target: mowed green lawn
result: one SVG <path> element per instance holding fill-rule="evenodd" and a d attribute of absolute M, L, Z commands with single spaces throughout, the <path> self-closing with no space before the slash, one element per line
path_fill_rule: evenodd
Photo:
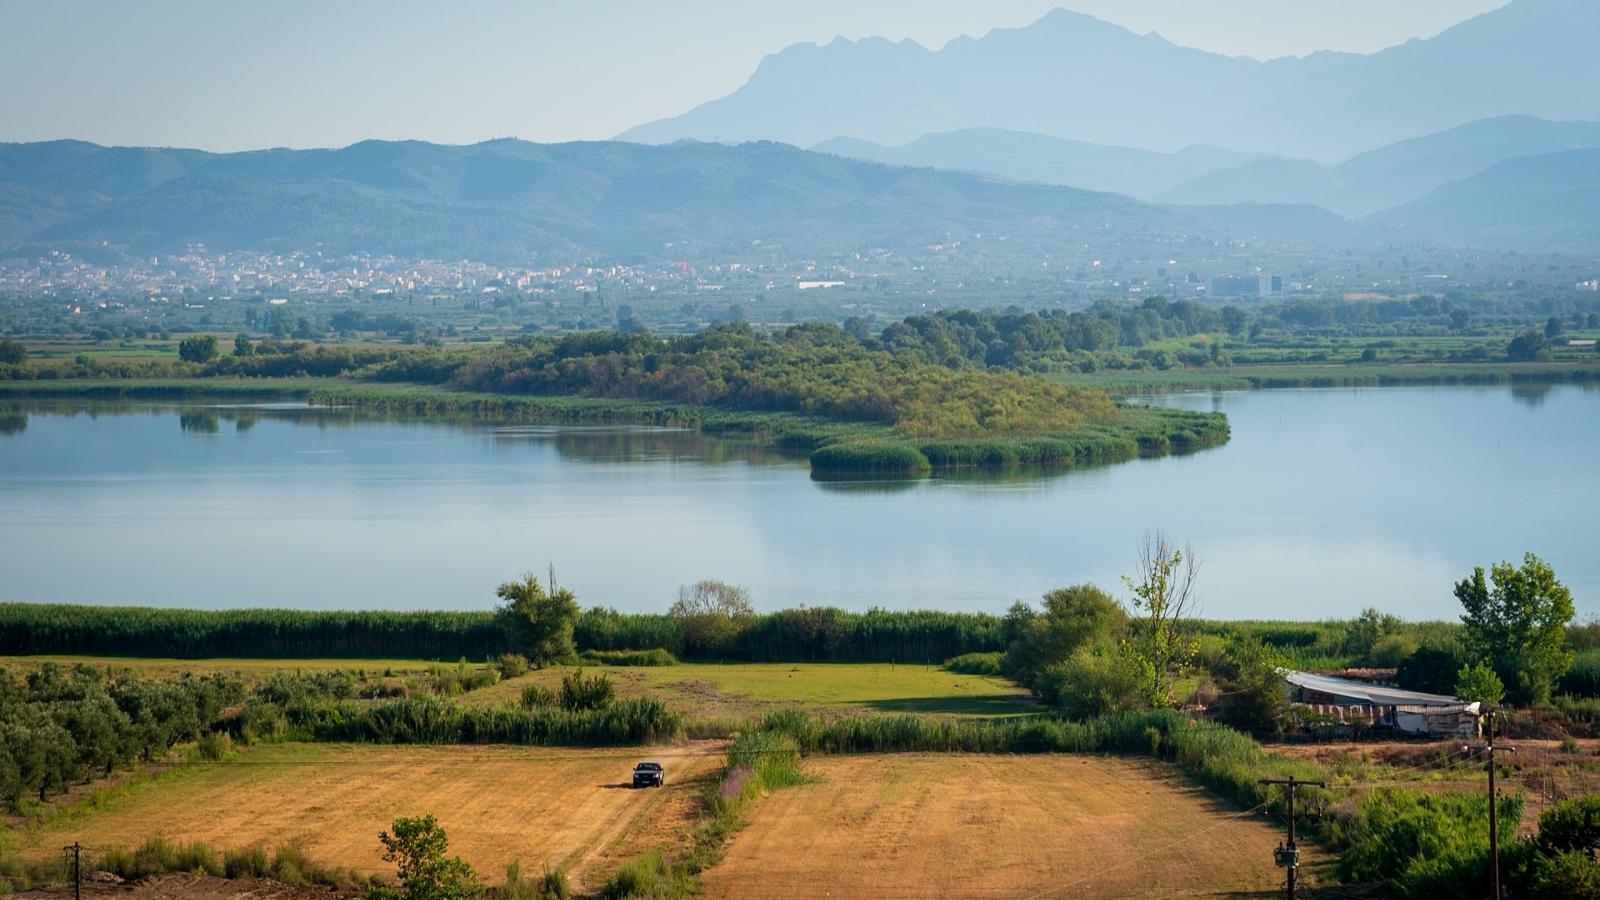
<path fill-rule="evenodd" d="M 958 716 L 1008 716 L 1037 711 L 1027 693 L 1006 679 L 951 673 L 937 667 L 880 663 L 686 663 L 660 667 L 591 667 L 590 673 L 606 673 L 624 696 L 654 696 L 693 717 L 750 716 L 790 707 L 833 713 L 907 713 Z M 485 703 L 516 699 L 527 683 L 555 687 L 570 668 L 552 667 L 469 694 L 466 702 Z"/>

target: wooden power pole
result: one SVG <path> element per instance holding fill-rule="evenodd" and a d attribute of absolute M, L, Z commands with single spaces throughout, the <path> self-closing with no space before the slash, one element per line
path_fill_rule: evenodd
<path fill-rule="evenodd" d="M 1496 785 L 1495 756 L 1496 751 L 1515 752 L 1517 747 L 1495 744 L 1495 711 L 1491 708 L 1486 713 L 1488 724 L 1486 743 L 1481 747 L 1486 753 L 1487 776 L 1489 807 L 1490 877 L 1490 890 L 1489 897 L 1493 900 L 1501 900 L 1498 843 L 1498 817 Z"/>
<path fill-rule="evenodd" d="M 1303 786 L 1325 787 L 1325 782 L 1296 780 L 1292 775 L 1286 779 L 1261 779 L 1258 783 L 1266 785 L 1284 785 L 1287 789 L 1288 814 L 1287 835 L 1287 844 L 1279 846 L 1274 852 L 1275 863 L 1287 871 L 1287 897 L 1291 900 L 1296 896 L 1296 883 L 1299 855 L 1296 840 L 1295 821 L 1296 817 L 1295 808 L 1296 788 Z"/>

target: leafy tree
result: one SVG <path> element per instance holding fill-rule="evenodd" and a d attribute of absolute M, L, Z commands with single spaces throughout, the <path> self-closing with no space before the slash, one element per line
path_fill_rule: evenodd
<path fill-rule="evenodd" d="M 255 346 L 247 335 L 241 333 L 235 337 L 233 355 L 236 357 L 250 357 L 255 355 L 256 351 Z"/>
<path fill-rule="evenodd" d="M 1035 691 L 1043 703 L 1059 708 L 1072 718 L 1090 719 L 1122 711 L 1142 708 L 1145 704 L 1143 674 L 1135 659 L 1114 646 L 1081 647 L 1065 660 L 1048 664 L 1035 680 Z"/>
<path fill-rule="evenodd" d="M 1133 639 L 1128 647 L 1144 671 L 1146 699 L 1150 706 L 1160 708 L 1174 706 L 1172 693 L 1175 682 L 1189 666 L 1198 650 L 1198 643 L 1189 633 L 1189 622 L 1197 603 L 1195 584 L 1198 568 L 1191 551 L 1179 550 L 1158 533 L 1146 536 L 1141 548 L 1138 577 L 1124 576 L 1124 583 L 1134 595 L 1133 605 L 1139 614 L 1132 622 Z"/>
<path fill-rule="evenodd" d="M 724 655 L 755 620 L 755 613 L 748 589 L 716 580 L 703 580 L 690 587 L 680 587 L 678 598 L 668 613 L 678 624 L 684 637 L 684 651 L 687 656 L 714 657 Z"/>
<path fill-rule="evenodd" d="M 1548 319 L 1544 327 L 1544 336 L 1548 339 L 1553 341 L 1563 333 L 1565 329 L 1565 324 L 1559 317 L 1551 316 Z"/>
<path fill-rule="evenodd" d="M 1549 340 L 1545 335 L 1535 331 L 1529 331 L 1512 339 L 1507 345 L 1506 352 L 1508 359 L 1515 361 L 1550 361 L 1553 357 Z"/>
<path fill-rule="evenodd" d="M 497 588 L 497 595 L 503 602 L 496 613 L 513 646 L 537 667 L 575 655 L 574 627 L 580 611 L 576 598 L 570 590 L 555 587 L 552 580 L 552 592 L 548 593 L 535 575 L 528 573 L 521 580 L 505 582 Z"/>
<path fill-rule="evenodd" d="M 0 340 L 0 364 L 20 365 L 27 359 L 27 347 L 20 341 L 10 339 Z"/>
<path fill-rule="evenodd" d="M 376 886 L 369 888 L 366 894 L 367 900 L 457 900 L 484 896 L 486 891 L 473 868 L 461 858 L 446 856 L 448 836 L 432 814 L 420 818 L 404 817 L 395 820 L 391 831 L 380 832 L 380 840 L 384 847 L 384 861 L 395 863 L 400 884 L 399 889 Z"/>
<path fill-rule="evenodd" d="M 1218 672 L 1221 692 L 1217 705 L 1220 719 L 1234 728 L 1258 734 L 1276 730 L 1287 705 L 1287 700 L 1282 677 L 1279 673 L 1284 661 L 1273 649 L 1252 637 L 1239 642 L 1226 657 L 1225 669 Z"/>
<path fill-rule="evenodd" d="M 1493 566 L 1488 580 L 1481 566 L 1455 586 L 1454 593 L 1463 606 L 1464 642 L 1473 659 L 1487 663 L 1506 687 L 1506 699 L 1521 706 L 1547 703 L 1556 679 L 1570 666 L 1573 657 L 1567 645 L 1566 627 L 1576 613 L 1570 591 L 1557 580 L 1553 569 L 1538 557 L 1529 552 L 1520 568 L 1505 562 Z"/>
<path fill-rule="evenodd" d="M 1500 679 L 1491 668 L 1481 663 L 1474 663 L 1463 667 L 1458 672 L 1455 689 L 1456 695 L 1468 702 L 1478 702 L 1490 707 L 1498 706 L 1504 698 L 1504 687 Z"/>
<path fill-rule="evenodd" d="M 1448 646 L 1423 646 L 1398 663 L 1396 679 L 1397 683 L 1402 689 L 1432 693 L 1445 694 L 1454 690 L 1459 670 L 1466 663 L 1461 649 L 1452 644 Z"/>
<path fill-rule="evenodd" d="M 216 358 L 218 354 L 218 342 L 215 335 L 194 335 L 179 342 L 179 355 L 182 360 L 195 363 L 206 363 Z"/>
<path fill-rule="evenodd" d="M 1005 628 L 1008 639 L 1005 668 L 1009 676 L 1026 686 L 1035 688 L 1038 677 L 1050 666 L 1064 662 L 1080 649 L 1113 641 L 1126 625 L 1127 617 L 1121 606 L 1106 592 L 1089 583 L 1050 591 L 1042 597 L 1042 612 L 1037 612 L 1023 604 L 1014 605 L 1007 617 Z"/>

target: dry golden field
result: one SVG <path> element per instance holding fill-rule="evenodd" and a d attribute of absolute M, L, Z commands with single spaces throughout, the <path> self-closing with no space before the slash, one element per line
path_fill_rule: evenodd
<path fill-rule="evenodd" d="M 491 746 L 408 747 L 329 745 L 276 745 L 248 749 L 231 762 L 205 764 L 131 787 L 97 806 L 13 833 L 13 847 L 26 854 L 43 857 L 76 840 L 92 847 L 129 848 L 157 835 L 175 841 L 200 841 L 218 849 L 299 843 L 318 864 L 351 868 L 362 874 L 393 873 L 382 860 L 378 834 L 397 817 L 433 813 L 449 834 L 452 853 L 461 855 L 492 882 L 501 880 L 507 864 L 520 861 L 523 872 L 536 874 L 546 867 L 567 869 L 576 885 L 593 887 L 625 858 L 650 849 L 672 850 L 687 840 L 703 777 L 721 766 L 720 744 L 696 742 L 677 747 L 585 750 Z M 656 758 L 668 768 L 668 785 L 662 790 L 633 790 L 625 785 L 635 761 Z"/>
<path fill-rule="evenodd" d="M 1164 765 L 1121 758 L 1081 756 L 997 756 L 950 754 L 898 754 L 809 758 L 802 767 L 816 782 L 781 790 L 765 798 L 730 845 L 723 861 L 701 876 L 705 895 L 713 898 L 932 897 L 1066 897 L 1265 896 L 1281 883 L 1270 853 L 1282 835 L 1269 821 L 1219 804 Z"/>

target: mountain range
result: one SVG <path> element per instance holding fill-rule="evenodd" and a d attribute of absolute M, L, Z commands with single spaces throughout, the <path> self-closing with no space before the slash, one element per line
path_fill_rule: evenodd
<path fill-rule="evenodd" d="M 163 253 L 202 243 L 212 250 L 324 250 L 494 262 L 705 258 L 728 254 L 802 257 L 876 247 L 913 248 L 987 232 L 1005 234 L 1008 253 L 1043 247 L 1102 245 L 1121 240 L 1180 240 L 1198 226 L 1181 213 L 1119 195 L 1055 186 L 1024 185 L 976 175 L 862 162 L 773 143 L 644 145 L 610 142 L 547 144 L 500 140 L 465 146 L 369 141 L 336 150 L 272 150 L 222 154 L 180 149 L 106 147 L 74 141 L 0 145 L 0 255 L 30 255 L 55 247 L 87 252 Z"/>
<path fill-rule="evenodd" d="M 1335 165 L 1197 146 L 1171 153 L 1091 144 L 1039 135 L 993 129 L 973 129 L 929 135 L 899 147 L 887 147 L 858 139 L 836 138 L 818 144 L 813 150 L 880 162 L 977 172 L 1020 181 L 1059 184 L 1122 193 L 1152 202 L 1213 206 L 1241 203 L 1317 205 L 1349 218 L 1359 218 L 1417 200 L 1444 184 L 1476 175 L 1505 159 L 1600 147 L 1600 122 L 1553 122 L 1521 114 L 1484 120 L 1366 152 Z"/>
<path fill-rule="evenodd" d="M 1418 39 L 1372 54 L 1326 52 L 1265 62 L 1178 46 L 1153 33 L 1144 35 L 1077 13 L 1057 9 L 1026 28 L 996 29 L 979 38 L 959 37 L 938 50 L 877 38 L 794 45 L 764 59 L 740 89 L 677 116 L 631 128 L 618 138 L 638 142 L 775 140 L 807 147 L 842 136 L 898 147 L 928 135 L 979 128 L 1019 131 L 1092 143 L 1174 151 L 1197 144 L 1331 163 L 1376 148 L 1487 118 L 1519 113 L 1554 120 L 1600 120 L 1600 52 L 1600 4 L 1587 0 L 1515 0 L 1427 39 Z"/>

